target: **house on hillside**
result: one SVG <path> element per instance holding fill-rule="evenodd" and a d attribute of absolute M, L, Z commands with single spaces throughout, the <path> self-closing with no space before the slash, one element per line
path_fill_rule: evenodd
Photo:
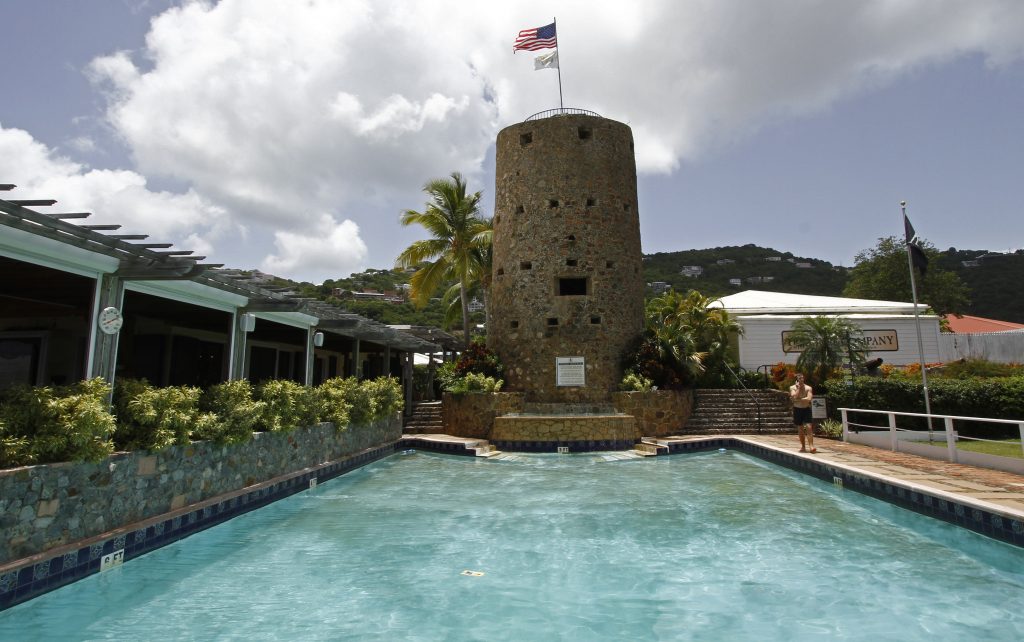
<path fill-rule="evenodd" d="M 716 261 L 717 265 L 727 265 L 734 264 L 735 260 L 727 258 L 723 258 Z"/>
<path fill-rule="evenodd" d="M 743 334 L 737 337 L 740 367 L 754 371 L 761 366 L 780 362 L 795 363 L 799 354 L 788 345 L 786 338 L 795 320 L 820 315 L 844 317 L 862 328 L 871 348 L 866 356 L 870 359 L 881 357 L 887 364 L 904 365 L 919 362 L 913 303 L 867 300 L 748 290 L 722 298 L 711 305 L 723 307 L 742 325 Z M 925 314 L 925 304 L 918 304 L 925 362 L 939 362 L 939 317 L 933 314 Z"/>
<path fill-rule="evenodd" d="M 695 278 L 701 276 L 704 271 L 702 266 L 690 265 L 688 266 L 682 266 L 679 273 L 680 275 L 691 278 Z"/>
<path fill-rule="evenodd" d="M 654 281 L 656 282 L 649 283 L 648 286 L 655 294 L 660 294 L 666 292 L 671 286 L 666 282 L 658 281 Z"/>

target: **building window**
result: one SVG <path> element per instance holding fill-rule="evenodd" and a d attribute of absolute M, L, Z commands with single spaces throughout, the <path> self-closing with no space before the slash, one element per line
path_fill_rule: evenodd
<path fill-rule="evenodd" d="M 576 267 L 578 264 L 578 260 L 576 259 L 566 259 L 566 265 L 570 267 Z"/>
<path fill-rule="evenodd" d="M 613 261 L 606 261 L 606 267 L 607 269 L 611 269 L 614 268 L 614 264 L 615 265 Z"/>
<path fill-rule="evenodd" d="M 558 319 L 556 318 L 547 318 L 547 325 L 550 326 L 557 326 L 558 324 Z"/>
<path fill-rule="evenodd" d="M 517 320 L 511 320 L 510 323 L 510 328 L 513 329 L 518 329 L 519 325 L 519 321 Z"/>
<path fill-rule="evenodd" d="M 630 211 L 631 207 L 630 204 L 626 203 L 623 206 L 624 211 Z"/>
<path fill-rule="evenodd" d="M 559 206 L 559 201 L 555 199 L 550 199 L 548 202 L 549 208 L 558 208 Z"/>
<path fill-rule="evenodd" d="M 517 214 L 521 214 L 525 212 L 524 206 L 522 205 L 518 205 L 515 211 Z"/>
<path fill-rule="evenodd" d="M 520 142 L 521 146 L 526 146 L 532 143 L 532 132 L 530 133 L 525 133 L 520 135 Z"/>
<path fill-rule="evenodd" d="M 524 261 L 520 263 L 520 269 L 523 270 L 531 270 L 532 268 L 532 262 L 528 261 Z"/>
<path fill-rule="evenodd" d="M 576 239 L 575 235 L 570 234 L 570 235 L 566 237 L 566 240 L 570 242 L 574 242 L 577 240 Z"/>
<path fill-rule="evenodd" d="M 590 321 L 591 324 L 598 325 L 601 323 L 601 317 L 599 316 L 591 316 Z"/>
<path fill-rule="evenodd" d="M 578 127 L 578 135 L 581 140 L 587 140 L 592 138 L 592 131 L 590 127 Z"/>
<path fill-rule="evenodd" d="M 504 275 L 504 269 L 499 267 L 498 269 L 497 267 L 497 275 L 500 276 Z"/>
<path fill-rule="evenodd" d="M 586 207 L 595 207 L 597 202 L 596 199 L 592 197 L 588 197 L 586 200 Z"/>
<path fill-rule="evenodd" d="M 587 278 L 559 278 L 558 283 L 558 296 L 582 296 L 587 295 Z"/>

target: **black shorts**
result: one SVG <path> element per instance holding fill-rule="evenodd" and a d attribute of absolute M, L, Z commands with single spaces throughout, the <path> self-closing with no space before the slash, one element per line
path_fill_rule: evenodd
<path fill-rule="evenodd" d="M 793 423 L 796 425 L 802 425 L 812 423 L 812 415 L 810 407 L 805 408 L 793 407 Z"/>

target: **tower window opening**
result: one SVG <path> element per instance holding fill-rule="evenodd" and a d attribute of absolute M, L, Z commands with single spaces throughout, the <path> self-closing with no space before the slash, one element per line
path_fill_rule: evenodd
<path fill-rule="evenodd" d="M 520 142 L 521 146 L 526 146 L 532 143 L 532 132 L 528 133 L 520 134 Z"/>
<path fill-rule="evenodd" d="M 566 265 L 570 267 L 576 267 L 578 264 L 578 260 L 576 259 L 566 259 Z"/>
<path fill-rule="evenodd" d="M 594 207 L 596 204 L 596 199 L 591 197 L 586 199 L 586 207 Z"/>
<path fill-rule="evenodd" d="M 587 140 L 592 138 L 592 131 L 590 127 L 578 127 L 578 133 L 579 139 L 583 140 Z"/>
<path fill-rule="evenodd" d="M 517 320 L 511 320 L 510 323 L 510 328 L 513 329 L 517 329 L 519 326 L 519 321 Z"/>
<path fill-rule="evenodd" d="M 497 275 L 500 276 L 504 275 L 504 268 L 500 268 L 500 266 L 497 270 Z"/>
<path fill-rule="evenodd" d="M 524 262 L 520 262 L 520 269 L 523 270 L 531 270 L 532 268 L 532 262 L 528 261 L 522 261 Z"/>
<path fill-rule="evenodd" d="M 550 199 L 548 202 L 549 208 L 558 208 L 559 206 L 559 201 L 555 199 Z"/>
<path fill-rule="evenodd" d="M 629 211 L 631 208 L 630 204 L 626 203 L 623 206 L 624 211 Z"/>
<path fill-rule="evenodd" d="M 601 322 L 601 317 L 599 316 L 591 316 L 590 321 L 591 324 L 595 325 L 599 325 Z"/>
<path fill-rule="evenodd" d="M 518 205 L 515 211 L 517 214 L 521 214 L 525 212 L 525 209 L 523 205 Z"/>
<path fill-rule="evenodd" d="M 494 219 L 494 224 L 496 227 L 499 223 L 500 225 L 500 216 L 495 216 Z"/>
<path fill-rule="evenodd" d="M 583 296 L 587 295 L 587 278 L 559 278 L 558 283 L 558 296 Z"/>
<path fill-rule="evenodd" d="M 611 269 L 614 268 L 614 264 L 615 265 L 613 261 L 606 261 L 606 267 L 607 269 Z"/>
<path fill-rule="evenodd" d="M 557 326 L 558 324 L 558 319 L 556 318 L 547 318 L 547 325 L 550 326 Z"/>
<path fill-rule="evenodd" d="M 573 242 L 577 241 L 575 235 L 570 234 L 570 235 L 566 237 L 568 241 Z"/>

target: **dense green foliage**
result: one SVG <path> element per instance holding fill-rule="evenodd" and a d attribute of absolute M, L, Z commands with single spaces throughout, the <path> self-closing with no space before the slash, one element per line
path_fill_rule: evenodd
<path fill-rule="evenodd" d="M 940 254 L 935 262 L 942 268 L 956 273 L 969 289 L 971 301 L 963 313 L 978 316 L 1020 323 L 1024 323 L 1024 250 L 1018 250 L 1011 254 L 997 254 L 984 250 L 960 250 L 950 248 Z M 964 265 L 964 261 L 974 262 L 978 265 Z"/>
<path fill-rule="evenodd" d="M 3 440 L 0 456 L 11 459 L 0 462 L 5 466 L 73 460 L 98 460 L 113 452 L 112 436 L 115 430 L 115 421 L 106 407 L 111 388 L 102 379 L 96 378 L 64 387 L 39 387 L 19 386 L 6 391 L 0 401 L 0 436 Z"/>
<path fill-rule="evenodd" d="M 937 378 L 929 380 L 929 394 L 932 413 L 937 414 L 1019 420 L 1024 419 L 1024 376 L 1009 377 L 953 379 Z M 852 386 L 835 379 L 825 382 L 823 389 L 828 396 L 830 415 L 838 417 L 838 408 L 843 407 L 918 413 L 925 413 L 922 383 L 905 377 L 855 377 Z M 1007 425 L 957 422 L 957 429 L 965 435 L 983 437 L 1020 437 L 1016 425 Z M 925 428 L 924 421 L 901 417 L 899 427 Z M 864 417 L 858 417 L 858 423 L 871 423 Z M 878 425 L 886 425 L 883 418 L 878 418 Z"/>
<path fill-rule="evenodd" d="M 455 393 L 476 392 L 498 392 L 504 383 L 503 379 L 504 367 L 496 353 L 489 349 L 481 339 L 476 338 L 456 361 L 442 364 L 437 370 L 436 377 L 442 390 Z"/>
<path fill-rule="evenodd" d="M 689 386 L 716 387 L 733 386 L 737 383 L 731 373 L 737 369 L 732 339 L 741 332 L 741 328 L 725 309 L 714 305 L 715 301 L 692 289 L 686 295 L 670 290 L 664 294 L 649 300 L 645 309 L 645 332 L 624 354 L 623 369 L 627 375 L 631 373 L 648 380 L 660 389 L 678 389 Z"/>
<path fill-rule="evenodd" d="M 854 298 L 899 301 L 911 301 L 913 297 L 906 247 L 902 241 L 891 235 L 880 239 L 876 246 L 858 253 L 855 258 L 855 266 L 843 291 L 844 296 Z M 969 291 L 956 273 L 942 268 L 938 260 L 938 253 L 933 246 L 923 240 L 920 244 L 929 261 L 929 266 L 925 275 L 915 274 L 918 301 L 926 304 L 938 314 L 963 314 L 969 306 Z"/>
<path fill-rule="evenodd" d="M 99 378 L 66 387 L 19 387 L 6 391 L 0 399 L 0 467 L 63 461 L 97 460 L 119 449 L 159 450 L 172 445 L 183 445 L 195 440 L 211 440 L 218 443 L 236 443 L 248 440 L 256 430 L 287 431 L 325 421 L 333 422 L 338 431 L 350 425 L 362 425 L 394 414 L 403 407 L 402 389 L 397 379 L 385 377 L 372 380 L 332 379 L 313 389 L 288 381 L 267 381 L 254 391 L 248 381 L 232 381 L 216 385 L 204 392 L 190 386 L 154 388 L 143 380 L 119 380 L 112 405 L 117 417 L 106 406 L 111 388 Z"/>
<path fill-rule="evenodd" d="M 652 380 L 645 377 L 634 372 L 627 372 L 620 383 L 619 390 L 631 392 L 644 392 L 652 390 L 654 384 Z"/>

